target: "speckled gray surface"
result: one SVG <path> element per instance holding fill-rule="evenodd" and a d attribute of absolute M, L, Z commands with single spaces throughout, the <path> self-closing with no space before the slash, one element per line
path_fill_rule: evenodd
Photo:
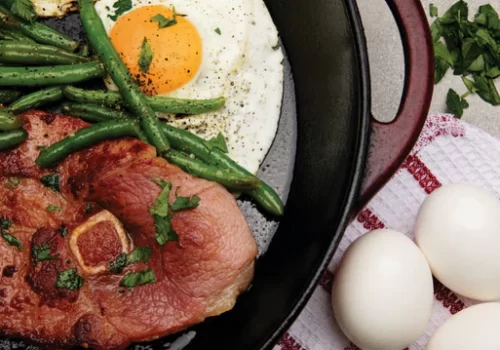
<path fill-rule="evenodd" d="M 396 25 L 389 9 L 384 0 L 358 0 L 358 4 L 361 14 L 368 46 L 371 72 L 372 94 L 372 112 L 378 119 L 386 121 L 391 119 L 395 116 L 401 96 L 404 72 L 402 46 Z M 495 136 L 500 138 L 500 106 L 494 107 L 484 102 L 477 96 L 471 96 L 467 98 L 470 106 L 464 113 L 463 120 L 475 125 Z M 466 89 L 460 78 L 449 73 L 435 88 L 430 112 L 445 112 L 445 97 L 449 88 L 453 88 L 460 93 L 464 93 Z M 434 3 L 438 8 L 440 14 L 444 13 L 456 0 L 422 0 L 422 4 L 427 14 L 430 3 Z M 467 0 L 471 13 L 475 13 L 478 6 L 487 3 L 491 3 L 500 11 L 500 5 L 483 0 Z M 497 87 L 500 88 L 500 80 L 497 80 Z"/>

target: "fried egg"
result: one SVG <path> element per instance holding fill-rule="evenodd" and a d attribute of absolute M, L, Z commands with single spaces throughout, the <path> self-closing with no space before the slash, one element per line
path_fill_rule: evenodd
<path fill-rule="evenodd" d="M 221 133 L 225 136 L 230 156 L 249 171 L 256 173 L 273 142 L 277 129 L 280 113 L 283 88 L 283 54 L 278 41 L 278 33 L 262 0 L 132 0 L 132 9 L 122 12 L 116 21 L 115 0 L 98 0 L 96 8 L 113 43 L 131 73 L 146 94 L 195 99 L 206 99 L 224 96 L 227 104 L 223 109 L 205 114 L 190 116 L 159 115 L 175 126 L 184 128 L 208 140 Z M 153 56 L 148 72 L 144 73 L 139 63 L 141 48 L 145 39 L 150 46 Z M 175 19 L 177 23 L 163 28 L 153 18 L 159 15 L 168 20 Z M 116 86 L 107 78 L 106 83 L 109 89 L 115 90 Z"/>
<path fill-rule="evenodd" d="M 76 10 L 76 1 L 72 0 L 32 0 L 36 13 L 41 17 L 61 17 L 68 13 Z"/>

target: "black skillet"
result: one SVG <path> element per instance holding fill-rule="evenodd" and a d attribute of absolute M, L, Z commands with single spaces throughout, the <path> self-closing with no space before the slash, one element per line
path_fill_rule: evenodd
<path fill-rule="evenodd" d="M 283 107 L 278 135 L 261 169 L 260 176 L 277 188 L 285 199 L 289 191 L 285 217 L 278 222 L 263 216 L 246 200 L 239 201 L 262 249 L 277 228 L 276 233 L 268 250 L 258 260 L 254 282 L 249 291 L 240 297 L 233 310 L 186 331 L 188 336 L 178 340 L 179 335 L 173 335 L 142 346 L 136 349 L 169 349 L 168 343 L 184 344 L 191 339 L 185 350 L 218 349 L 251 350 L 272 348 L 303 308 L 331 257 L 351 216 L 368 201 L 393 174 L 409 152 L 422 128 L 430 103 L 433 84 L 433 58 L 428 24 L 419 0 L 387 0 L 398 24 L 402 36 L 406 63 L 406 81 L 400 109 L 394 122 L 383 124 L 374 121 L 370 115 L 370 85 L 366 46 L 359 14 L 354 0 L 266 0 L 267 5 L 278 29 L 288 58 Z M 50 20 L 49 23 L 76 37 L 81 35 L 78 16 L 73 15 L 61 20 Z M 26 344 L 0 340 L 0 348 L 26 348 Z"/>

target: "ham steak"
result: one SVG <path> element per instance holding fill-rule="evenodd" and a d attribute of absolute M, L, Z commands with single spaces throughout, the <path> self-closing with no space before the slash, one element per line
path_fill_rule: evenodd
<path fill-rule="evenodd" d="M 3 237 L 0 242 L 0 333 L 6 336 L 19 337 L 54 346 L 68 347 L 79 345 L 97 349 L 123 349 L 133 342 L 151 340 L 183 329 L 231 309 L 240 293 L 246 290 L 252 279 L 257 248 L 248 226 L 232 195 L 218 184 L 194 177 L 156 156 L 154 148 L 140 141 L 129 138 L 107 141 L 72 155 L 52 169 L 39 169 L 34 162 L 41 149 L 86 126 L 85 122 L 72 117 L 35 111 L 22 114 L 29 137 L 22 145 L 11 151 L 0 152 L 0 213 Z M 155 238 L 156 226 L 151 210 L 162 189 L 153 179 L 160 179 L 170 184 L 169 202 L 173 203 L 177 197 L 200 197 L 199 205 L 195 208 L 170 213 L 170 224 L 178 239 L 160 245 Z M 137 247 L 147 248 L 151 258 L 121 266 L 116 272 L 109 268 L 110 263 L 130 254 Z M 126 277 L 148 272 L 150 278 L 145 283 L 139 282 L 132 287 L 122 283 Z M 58 174 L 59 191 L 39 181 L 43 177 Z M 9 237 L 14 237 L 23 247 L 16 246 Z"/>

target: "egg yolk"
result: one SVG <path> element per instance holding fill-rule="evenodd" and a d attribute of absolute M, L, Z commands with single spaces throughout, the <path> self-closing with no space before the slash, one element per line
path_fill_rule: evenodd
<path fill-rule="evenodd" d="M 113 43 L 133 77 L 139 84 L 143 92 L 148 95 L 166 94 L 186 84 L 195 76 L 200 66 L 202 58 L 202 40 L 195 26 L 184 16 L 178 14 L 174 17 L 174 10 L 161 5 L 152 5 L 138 8 L 118 18 L 109 35 Z M 145 39 L 149 43 L 152 53 L 152 61 L 147 72 L 143 71 L 139 62 L 141 55 L 141 49 Z M 166 21 L 175 19 L 177 23 L 160 28 L 160 24 L 165 25 L 165 21 L 161 23 L 151 20 L 161 18 L 162 15 Z"/>

